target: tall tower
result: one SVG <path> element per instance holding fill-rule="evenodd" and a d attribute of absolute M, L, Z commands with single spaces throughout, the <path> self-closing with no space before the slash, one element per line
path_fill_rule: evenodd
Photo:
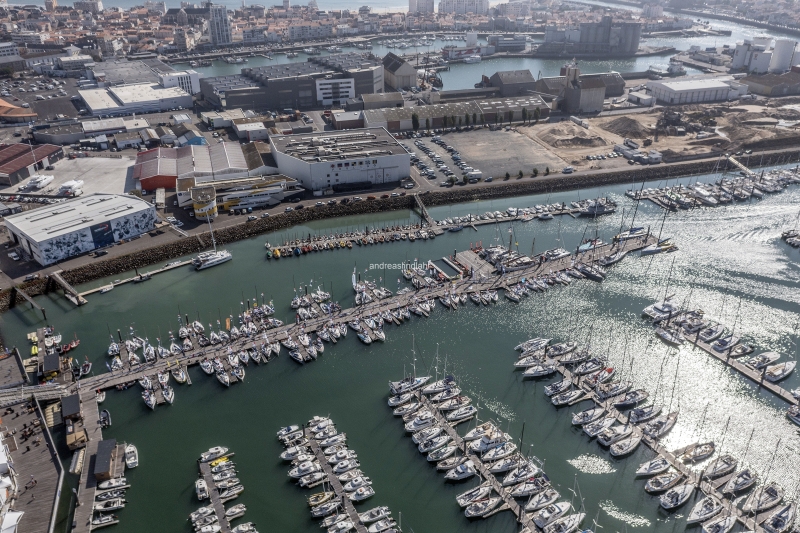
<path fill-rule="evenodd" d="M 289 10 L 291 6 L 290 1 L 291 0 L 283 0 L 283 7 L 285 10 Z"/>
<path fill-rule="evenodd" d="M 58 1 L 56 0 L 45 0 L 45 8 L 47 12 L 51 12 L 55 11 L 55 10 L 58 5 Z"/>
<path fill-rule="evenodd" d="M 210 7 L 209 31 L 212 43 L 215 45 L 225 45 L 232 43 L 232 31 L 230 19 L 229 19 L 226 6 L 212 4 Z"/>

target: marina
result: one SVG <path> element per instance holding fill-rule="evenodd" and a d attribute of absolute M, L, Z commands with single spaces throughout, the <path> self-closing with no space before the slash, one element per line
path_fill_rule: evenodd
<path fill-rule="evenodd" d="M 159 434 L 171 434 L 168 427 L 162 426 L 162 421 L 185 417 L 191 412 L 190 406 L 204 398 L 220 398 L 212 403 L 237 402 L 236 398 L 250 397 L 249 406 L 240 403 L 249 414 L 253 413 L 251 406 L 256 406 L 255 393 L 263 391 L 262 383 L 269 383 L 269 394 L 289 394 L 282 381 L 287 385 L 319 380 L 319 391 L 311 389 L 306 392 L 317 398 L 324 397 L 322 390 L 335 392 L 343 398 L 330 400 L 333 417 L 340 422 L 342 430 L 348 431 L 348 446 L 359 452 L 359 459 L 377 489 L 374 505 L 388 505 L 396 512 L 402 511 L 404 528 L 423 530 L 418 517 L 425 516 L 425 520 L 433 520 L 437 530 L 454 531 L 460 529 L 480 527 L 484 521 L 470 522 L 464 518 L 462 509 L 452 503 L 456 495 L 466 489 L 442 483 L 441 474 L 420 460 L 415 446 L 406 453 L 395 450 L 387 465 L 384 450 L 387 441 L 396 442 L 399 429 L 395 424 L 386 424 L 385 406 L 379 413 L 371 413 L 372 409 L 359 410 L 365 420 L 352 416 L 342 402 L 362 402 L 364 397 L 385 397 L 385 384 L 378 393 L 369 382 L 357 391 L 347 391 L 332 382 L 348 383 L 342 371 L 354 372 L 358 366 L 378 376 L 388 375 L 389 379 L 396 378 L 407 359 L 401 354 L 407 352 L 411 334 L 416 335 L 418 344 L 428 361 L 436 347 L 428 339 L 434 329 L 444 332 L 461 322 L 484 334 L 468 333 L 468 328 L 434 337 L 448 339 L 450 345 L 441 351 L 452 353 L 457 349 L 459 358 L 450 355 L 448 367 L 452 364 L 460 382 L 463 377 L 468 395 L 478 400 L 480 420 L 498 420 L 505 430 L 509 422 L 497 418 L 522 416 L 510 422 L 514 428 L 509 433 L 520 433 L 520 425 L 529 416 L 512 414 L 495 406 L 497 401 L 514 405 L 527 389 L 538 386 L 529 380 L 519 380 L 519 386 L 507 383 L 508 368 L 495 357 L 496 346 L 507 348 L 511 338 L 525 338 L 514 317 L 526 315 L 525 333 L 534 324 L 535 332 L 559 338 L 575 338 L 566 330 L 574 329 L 576 323 L 583 324 L 584 332 L 589 330 L 593 318 L 578 319 L 568 314 L 560 316 L 561 325 L 544 312 L 553 313 L 555 309 L 562 309 L 565 301 L 580 302 L 574 299 L 614 294 L 623 279 L 628 286 L 632 274 L 647 271 L 659 281 L 663 298 L 663 288 L 671 264 L 676 261 L 679 266 L 696 245 L 692 237 L 675 224 L 683 218 L 696 227 L 717 217 L 729 217 L 759 207 L 759 202 L 731 204 L 714 209 L 697 208 L 690 212 L 669 214 L 663 229 L 681 249 L 678 253 L 657 257 L 640 256 L 641 248 L 651 246 L 657 240 L 656 233 L 664 212 L 640 205 L 637 221 L 641 220 L 640 225 L 652 227 L 649 236 L 645 230 L 646 241 L 633 239 L 615 242 L 612 237 L 620 233 L 619 215 L 624 209 L 629 218 L 634 204 L 619 193 L 623 191 L 581 193 L 581 197 L 610 198 L 617 204 L 616 216 L 582 220 L 568 216 L 561 222 L 561 230 L 565 235 L 559 240 L 557 224 L 523 224 L 521 220 L 504 215 L 499 221 L 476 221 L 475 230 L 464 224 L 464 231 L 445 236 L 443 233 L 433 240 L 419 240 L 412 248 L 408 240 L 395 244 L 395 247 L 353 247 L 351 254 L 331 254 L 324 256 L 340 274 L 333 279 L 333 287 L 329 288 L 331 277 L 327 276 L 325 282 L 309 268 L 297 276 L 301 280 L 300 286 L 289 282 L 283 291 L 270 292 L 263 296 L 251 286 L 248 291 L 246 281 L 242 288 L 245 291 L 229 291 L 235 299 L 243 302 L 238 312 L 222 308 L 221 325 L 209 326 L 218 320 L 214 303 L 203 309 L 203 305 L 187 303 L 186 299 L 180 300 L 181 324 L 185 326 L 195 321 L 203 323 L 205 331 L 201 334 L 211 342 L 211 333 L 231 332 L 232 326 L 241 331 L 243 324 L 254 323 L 258 329 L 255 334 L 242 335 L 234 343 L 200 346 L 200 333 L 189 334 L 194 349 L 167 357 L 158 357 L 153 363 L 146 363 L 141 346 L 134 351 L 141 358 L 140 364 L 130 366 L 124 340 L 141 335 L 142 339 L 151 338 L 152 346 L 157 348 L 156 338 L 160 338 L 165 349 L 169 344 L 170 328 L 178 339 L 175 311 L 154 312 L 152 317 L 130 319 L 135 332 L 132 336 L 124 334 L 126 327 L 122 328 L 121 339 L 113 332 L 121 349 L 123 368 L 112 373 L 105 373 L 102 360 L 110 360 L 104 355 L 108 344 L 108 331 L 102 321 L 92 336 L 82 329 L 76 329 L 82 340 L 73 359 L 83 359 L 83 354 L 95 352 L 100 344 L 102 359 L 94 359 L 95 371 L 81 379 L 81 391 L 101 388 L 109 393 L 104 407 L 114 414 L 114 428 L 103 429 L 102 434 L 110 434 L 121 440 L 132 440 L 130 435 L 142 431 L 141 428 L 155 425 Z M 597 447 L 593 442 L 579 443 L 580 439 L 557 428 L 543 431 L 543 434 L 553 434 L 552 441 L 543 440 L 543 436 L 533 435 L 529 439 L 535 444 L 536 456 L 547 457 L 548 475 L 553 480 L 553 486 L 563 495 L 574 477 L 570 465 L 553 457 L 574 457 L 580 454 L 609 455 L 605 448 Z M 229 389 L 216 380 L 214 375 L 206 376 L 199 367 L 203 361 L 219 356 L 225 371 L 232 376 L 233 366 L 228 359 L 228 345 L 237 356 L 242 350 L 252 353 L 253 348 L 259 351 L 265 332 L 270 343 L 293 339 L 298 344 L 298 353 L 312 358 L 299 366 L 282 347 L 277 357 L 272 353 L 266 369 L 257 368 L 251 357 L 249 365 L 241 365 L 246 372 L 244 383 L 232 383 Z M 428 262 L 416 262 L 425 274 L 412 271 L 411 278 L 398 284 L 397 291 L 391 278 L 393 274 L 384 274 L 381 269 L 365 273 L 363 266 L 357 269 L 356 282 L 364 285 L 364 291 L 373 300 L 354 307 L 352 283 L 342 283 L 340 278 L 352 276 L 353 259 L 378 250 L 387 255 L 386 259 L 401 263 L 404 254 L 409 253 L 408 262 L 413 263 L 411 258 L 421 255 L 416 249 L 424 245 L 424 257 L 429 257 L 436 268 L 430 268 Z M 610 523 L 622 530 L 622 520 L 600 511 L 607 508 L 606 499 L 612 499 L 618 507 L 632 509 L 638 499 L 654 499 L 643 491 L 630 491 L 630 481 L 622 483 L 628 491 L 638 493 L 628 495 L 613 488 L 607 497 L 592 479 L 602 479 L 588 474 L 579 474 L 582 493 L 586 496 L 587 517 L 583 527 L 590 527 L 589 518 L 601 512 L 600 524 Z M 154 389 L 157 402 L 151 411 L 138 396 L 144 390 L 135 381 L 144 377 L 157 382 L 159 372 L 167 369 L 167 361 L 172 369 L 178 361 L 193 384 L 201 387 L 177 385 L 172 381 L 170 386 L 174 389 L 175 401 L 173 406 L 159 403 L 158 391 Z M 699 413 L 694 418 L 684 402 L 689 400 L 681 400 L 682 409 L 675 428 L 658 443 L 665 453 L 672 453 L 676 460 L 685 447 L 707 439 L 687 435 L 687 428 L 708 427 L 714 408 L 710 407 L 706 423 L 698 420 Z M 351 340 L 340 338 L 335 342 L 322 340 L 326 349 L 315 359 L 298 338 L 303 334 L 308 335 L 313 346 L 317 336 L 332 324 L 343 326 L 357 319 L 364 333 L 372 341 L 369 345 L 359 340 L 349 325 Z M 586 243 L 589 247 L 580 252 L 575 264 L 599 265 L 600 259 L 620 253 L 625 258 L 608 269 L 606 278 L 602 283 L 570 276 L 571 283 L 565 284 L 558 274 L 571 272 L 575 250 Z M 791 360 L 791 349 L 756 337 L 755 340 L 743 320 L 735 320 L 732 314 L 736 306 L 727 315 L 716 310 L 720 305 L 708 305 L 707 298 L 700 293 L 690 300 L 693 307 L 703 307 L 707 313 L 728 324 L 734 324 L 737 331 L 741 328 L 747 343 L 754 346 L 773 346 Z M 539 387 L 524 405 L 547 428 L 552 423 L 570 429 L 568 410 L 556 410 L 542 402 Z M 633 329 L 641 334 L 631 337 L 631 344 L 649 361 L 644 341 L 657 343 L 652 326 L 628 320 L 629 324 L 620 323 L 613 331 Z M 117 287 L 119 295 L 133 297 L 136 302 L 138 292 L 165 289 L 163 284 L 176 284 L 176 272 L 165 272 L 147 284 Z M 305 510 L 301 511 L 291 502 L 286 502 L 293 509 L 278 514 L 283 523 L 292 523 L 292 530 L 318 530 L 314 522 L 308 520 L 307 503 L 296 498 Z M 412 478 L 415 495 L 441 504 L 442 515 L 435 519 L 423 509 L 409 503 L 413 500 L 394 486 L 393 477 L 406 487 Z M 487 211 L 507 213 L 509 206 L 551 204 L 556 202 L 570 203 L 569 199 L 513 199 L 477 207 L 478 213 Z M 614 476 L 624 480 L 626 475 L 632 476 L 633 468 L 640 461 L 648 458 L 641 455 L 653 453 L 647 445 L 631 453 L 633 457 L 627 459 L 609 459 L 618 471 Z M 453 224 L 445 227 L 457 227 L 456 217 L 463 219 L 469 212 L 476 213 L 476 206 L 465 205 L 459 210 L 449 207 L 428 208 L 433 220 L 453 219 Z M 263 489 L 257 486 L 256 474 L 263 475 L 265 470 L 248 467 L 237 474 L 248 487 L 248 490 L 263 493 L 264 489 L 279 497 L 287 489 L 280 486 Z M 176 492 L 175 482 L 165 481 L 165 489 L 147 484 L 147 489 L 139 490 L 142 480 L 137 481 L 137 489 L 130 497 L 127 512 L 132 512 L 134 505 L 140 505 L 154 489 L 157 495 L 167 489 Z M 224 441 L 237 450 L 237 463 L 248 464 L 256 453 L 252 445 L 245 444 L 235 433 L 225 437 Z M 484 522 L 499 530 L 519 530 L 519 523 L 515 514 L 499 511 Z M 723 364 L 718 357 L 690 357 L 691 343 L 688 341 L 681 359 L 688 373 L 690 368 L 707 367 L 713 362 Z M 293 309 L 289 304 L 293 295 L 300 297 L 320 291 L 319 287 L 330 294 L 330 299 Z M 573 251 L 571 255 L 537 264 L 544 252 L 525 254 L 517 251 L 524 248 L 549 251 L 562 246 Z M 413 328 L 392 328 L 391 326 L 408 322 L 409 318 L 398 318 L 393 315 L 399 309 L 417 306 L 424 320 L 409 319 L 415 323 Z M 55 313 L 51 318 L 57 329 L 69 331 L 64 337 L 72 337 L 72 324 L 60 316 L 58 306 L 48 305 L 48 315 Z M 312 256 L 306 262 L 263 262 L 263 267 L 280 273 L 300 267 L 301 264 L 313 264 Z M 151 461 L 159 461 L 157 451 L 146 439 L 135 439 L 148 460 L 140 468 L 151 468 Z M 242 244 L 233 250 L 236 260 L 201 276 L 216 276 L 246 260 L 248 254 L 242 255 Z M 91 299 L 90 306 L 81 306 L 82 313 L 96 305 L 106 308 L 118 299 L 117 292 Z M 724 449 L 736 457 L 746 457 L 760 465 L 764 459 L 753 452 L 743 454 L 735 449 Z M 792 426 L 781 410 L 776 411 L 782 417 L 778 432 L 788 442 L 792 442 L 783 426 Z M 274 426 L 287 421 L 285 412 L 266 415 Z M 133 525 L 123 511 L 115 529 L 123 531 Z M 610 328 L 595 328 L 601 338 L 593 344 L 605 346 Z M 451 264 L 460 269 L 463 280 L 450 280 L 439 275 L 451 275 Z M 511 330 L 513 336 L 486 336 L 485 330 L 494 328 L 504 331 Z M 480 294 L 497 291 L 497 303 L 484 304 Z M 299 309 L 314 310 L 319 316 L 296 320 Z M 248 519 L 262 523 L 266 519 L 256 510 L 248 510 Z M 646 383 L 637 382 L 634 388 L 642 388 L 656 397 L 659 393 Z M 788 390 L 796 388 L 794 375 L 778 386 Z M 727 381 L 741 381 L 738 372 L 714 378 Z M 507 296 L 524 288 L 532 295 L 518 296 L 518 303 Z M 789 500 L 795 490 L 791 481 L 782 482 Z M 263 242 L 251 242 L 254 254 L 263 255 Z M 687 379 L 682 370 L 678 381 L 679 394 L 690 394 L 683 388 L 682 382 Z M 764 447 L 772 454 L 775 448 L 775 438 L 767 439 Z M 378 325 L 376 315 L 390 313 L 391 318 Z M 595 224 L 600 238 L 611 242 L 599 245 L 595 241 Z M 743 395 L 758 394 L 755 387 L 746 386 Z M 191 479 L 191 472 L 180 477 L 178 485 L 186 485 L 186 480 Z M 771 414 L 773 402 L 769 398 L 773 395 L 762 397 Z M 473 346 L 467 349 L 455 337 L 462 336 Z M 381 289 L 392 289 L 392 296 L 380 298 Z M 208 435 L 212 439 L 206 446 L 219 443 L 220 435 Z M 68 391 L 78 387 L 71 380 L 64 381 Z M 118 385 L 136 389 L 135 391 L 113 391 Z M 673 273 L 670 288 L 682 285 Z M 687 299 L 685 290 L 675 290 L 680 294 L 675 301 Z M 288 408 L 296 421 L 303 412 Z M 538 286 L 540 280 L 547 286 L 546 291 L 528 287 Z M 530 233 L 536 230 L 537 240 L 532 248 Z M 286 467 L 274 474 L 285 480 Z M 225 415 L 242 421 L 240 414 L 230 412 Z M 782 194 L 764 197 L 782 202 Z M 646 297 L 652 303 L 656 293 L 646 291 Z M 585 304 L 575 303 L 582 313 L 588 312 Z M 122 325 L 118 319 L 111 319 L 112 328 Z M 377 450 L 370 449 L 374 441 L 383 443 Z M 791 209 L 791 225 L 796 217 L 796 207 Z M 340 304 L 332 313 L 325 312 L 331 305 Z M 371 224 L 380 228 L 384 224 L 380 219 Z M 271 466 L 266 467 L 266 476 L 273 476 Z M 468 428 L 475 422 L 466 423 L 455 429 Z M 654 511 L 658 508 L 658 498 L 655 498 L 655 505 L 648 506 Z M 470 295 L 474 293 L 481 303 L 478 306 Z M 387 338 L 382 344 L 378 339 L 381 332 Z M 550 233 L 554 236 L 550 240 L 539 235 Z M 778 242 L 781 231 L 771 233 Z M 720 428 L 715 425 L 706 431 L 713 432 L 715 427 L 718 435 Z M 196 503 L 180 519 L 184 520 L 188 512 L 196 509 Z M 795 195 L 791 187 L 783 195 Z M 463 357 L 471 362 L 468 366 L 461 363 Z M 794 251 L 785 245 L 783 254 Z M 786 402 L 776 399 L 785 411 Z M 286 322 L 278 326 L 269 319 Z M 671 385 L 662 385 L 668 395 Z M 197 445 L 205 444 L 207 439 L 204 436 Z M 651 383 L 659 369 L 655 366 L 655 374 L 650 376 Z M 422 309 L 421 303 L 428 304 L 428 311 Z M 513 235 L 505 232 L 513 225 Z M 644 305 L 636 305 L 635 315 Z M 638 510 L 649 517 L 650 511 Z M 500 237 L 491 242 L 493 233 Z M 629 469 L 623 465 L 630 462 L 633 466 Z M 319 410 L 305 403 L 307 409 Z M 759 513 L 759 520 L 769 518 Z M 225 324 L 227 317 L 231 317 L 230 325 Z M 536 260 L 536 264 L 526 264 L 529 260 Z M 25 313 L 34 313 L 35 309 L 25 310 Z M 578 244 L 567 246 L 562 241 Z M 688 468 L 696 473 L 696 465 Z M 583 408 L 575 403 L 574 410 Z M 432 286 L 426 277 L 435 281 Z M 402 270 L 395 275 L 403 277 Z M 462 296 L 466 297 L 465 303 L 461 303 Z M 383 354 L 391 354 L 390 358 L 383 357 Z M 737 441 L 733 436 L 725 439 Z M 453 304 L 456 295 L 459 303 Z M 620 354 L 623 346 L 617 345 Z M 160 333 L 155 325 L 160 323 Z M 633 364 L 638 369 L 642 363 Z M 471 370 L 481 368 L 481 373 Z M 770 418 L 771 427 L 776 423 Z M 506 268 L 505 274 L 497 274 Z M 374 327 L 366 319 L 372 319 Z M 92 402 L 88 395 L 84 400 Z"/>

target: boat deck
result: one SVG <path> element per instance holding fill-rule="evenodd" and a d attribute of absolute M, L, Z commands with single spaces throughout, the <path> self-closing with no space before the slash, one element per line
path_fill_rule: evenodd
<path fill-rule="evenodd" d="M 225 510 L 224 503 L 220 497 L 220 493 L 213 479 L 210 465 L 206 462 L 200 462 L 199 465 L 200 474 L 206 482 L 208 489 L 212 506 L 217 517 L 220 528 L 220 533 L 231 533 L 231 527 L 225 515 Z"/>
<path fill-rule="evenodd" d="M 323 471 L 326 475 L 328 484 L 335 493 L 337 498 L 341 500 L 344 506 L 344 509 L 355 529 L 359 533 L 367 533 L 368 529 L 360 520 L 356 509 L 352 501 L 347 497 L 342 484 L 337 477 L 319 445 L 319 442 L 314 438 L 309 428 L 305 428 L 304 433 L 309 441 L 310 448 L 322 467 Z"/>
<path fill-rule="evenodd" d="M 81 406 L 83 417 L 83 426 L 88 440 L 85 447 L 85 461 L 81 471 L 77 497 L 77 504 L 74 510 L 72 533 L 84 533 L 92 530 L 91 522 L 93 515 L 93 504 L 95 500 L 97 483 L 93 474 L 96 455 L 99 442 L 103 439 L 102 431 L 99 421 L 100 417 L 94 389 L 90 388 L 81 388 L 80 393 Z"/>

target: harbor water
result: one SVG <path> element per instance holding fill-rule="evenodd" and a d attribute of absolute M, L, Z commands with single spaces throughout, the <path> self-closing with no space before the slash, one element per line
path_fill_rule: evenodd
<path fill-rule="evenodd" d="M 796 224 L 800 188 L 794 186 L 759 201 L 670 213 L 663 227 L 663 235 L 672 237 L 681 250 L 665 256 L 629 256 L 612 268 L 603 284 L 584 280 L 528 297 L 517 305 L 503 299 L 493 307 L 464 306 L 447 312 L 439 304 L 428 319 L 414 317 L 402 326 L 386 325 L 387 343 L 361 344 L 353 332 L 313 362 L 301 367 L 285 351 L 267 365 L 248 367 L 245 382 L 226 388 L 196 367 L 190 368 L 191 386 L 174 384 L 176 403 L 149 410 L 142 401 L 140 388 L 109 392 L 103 407 L 110 410 L 114 423 L 103 435 L 138 445 L 141 466 L 125 474 L 131 487 L 116 532 L 188 530 L 187 515 L 199 506 L 194 491 L 198 454 L 217 444 L 231 448 L 245 491 L 235 502 L 247 505 L 245 520 L 255 522 L 261 531 L 319 532 L 304 498 L 312 493 L 291 484 L 275 433 L 283 425 L 303 423 L 314 415 L 330 415 L 355 451 L 377 494 L 358 510 L 388 504 L 406 532 L 515 532 L 515 518 L 506 511 L 483 521 L 468 522 L 455 501 L 455 495 L 476 483 L 448 485 L 404 434 L 402 425 L 387 406 L 388 381 L 399 379 L 416 364 L 417 375 L 451 373 L 478 407 L 481 420 L 493 419 L 522 444 L 522 450 L 545 461 L 545 470 L 564 499 L 569 500 L 576 475 L 587 516 L 586 527 L 595 515 L 605 531 L 681 531 L 694 498 L 676 513 L 664 512 L 633 475 L 639 463 L 654 457 L 644 446 L 626 459 L 616 459 L 570 424 L 571 413 L 584 407 L 554 409 L 543 393 L 545 381 L 524 381 L 512 367 L 517 343 L 535 336 L 589 343 L 596 354 L 607 355 L 623 377 L 648 390 L 655 401 L 680 412 L 677 424 L 663 441 L 668 450 L 699 441 L 715 440 L 719 452 L 730 453 L 785 488 L 788 499 L 797 495 L 800 473 L 796 466 L 800 438 L 796 427 L 784 416 L 787 405 L 697 348 L 669 349 L 640 317 L 643 308 L 666 294 L 727 324 L 760 351 L 777 350 L 783 360 L 798 359 L 800 304 L 798 252 L 781 241 L 780 232 Z M 77 308 L 56 293 L 36 299 L 47 309 L 49 321 L 67 340 L 75 334 L 82 341 L 74 356 L 94 361 L 94 374 L 104 373 L 109 335 L 133 327 L 139 336 L 168 341 L 169 331 L 177 331 L 179 313 L 213 326 L 247 306 L 247 300 L 274 300 L 278 319 L 295 320 L 289 304 L 296 288 L 324 286 L 346 308 L 352 306 L 351 271 L 393 290 L 406 283 L 392 264 L 440 258 L 476 244 L 511 243 L 525 253 L 561 246 L 574 250 L 582 238 L 597 235 L 607 241 L 621 229 L 623 212 L 628 226 L 636 203 L 623 195 L 630 185 L 430 208 L 435 219 L 607 195 L 619 201 L 618 213 L 593 221 L 568 217 L 542 222 L 488 225 L 442 235 L 434 240 L 373 245 L 271 261 L 264 257 L 264 241 L 276 244 L 295 237 L 417 221 L 411 211 L 327 220 L 227 246 L 234 260 L 201 273 L 187 267 L 160 274 L 144 284 L 121 286 L 106 294 L 92 294 L 87 305 Z M 41 315 L 25 305 L 0 316 L 5 342 L 27 352 L 26 333 L 42 326 Z M 660 231 L 662 210 L 642 201 L 634 223 Z M 782 385 L 790 389 L 800 386 L 796 371 Z M 83 288 L 110 282 L 101 279 Z"/>

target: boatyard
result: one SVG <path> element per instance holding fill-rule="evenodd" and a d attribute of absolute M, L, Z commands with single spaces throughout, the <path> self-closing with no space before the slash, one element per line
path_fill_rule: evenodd
<path fill-rule="evenodd" d="M 136 440 L 143 466 L 124 476 L 137 490 L 123 493 L 125 509 L 93 512 L 100 491 L 92 468 L 84 467 L 76 499 L 84 504 L 74 508 L 75 531 L 111 525 L 121 530 L 133 525 L 131 510 L 148 492 L 163 490 L 136 478 L 159 454 L 145 439 L 130 437 L 149 425 L 187 415 L 188 406 L 225 392 L 215 403 L 238 402 L 248 411 L 257 404 L 252 394 L 270 393 L 308 378 L 331 390 L 326 376 L 334 365 L 354 370 L 354 362 L 376 373 L 375 365 L 389 365 L 378 374 L 400 376 L 433 375 L 431 329 L 466 320 L 476 329 L 509 329 L 513 336 L 495 337 L 489 346 L 474 334 L 459 333 L 482 348 L 466 349 L 446 333 L 433 339 L 449 339 L 436 360 L 439 366 L 446 356 L 451 383 L 462 390 L 451 397 L 414 390 L 410 401 L 419 404 L 415 411 L 404 413 L 403 427 L 386 423 L 386 413 L 364 413 L 370 421 L 365 426 L 331 400 L 330 417 L 342 420 L 322 438 L 333 438 L 346 431 L 346 443 L 316 439 L 311 421 L 301 427 L 301 456 L 319 466 L 322 477 L 312 476 L 306 484 L 314 487 L 311 499 L 291 497 L 288 488 L 266 481 L 273 488 L 261 488 L 264 467 L 253 467 L 255 449 L 233 433 L 199 438 L 197 446 L 206 449 L 223 441 L 237 450 L 236 463 L 224 455 L 198 464 L 212 502 L 199 510 L 195 489 L 187 513 L 198 529 L 245 532 L 264 520 L 261 510 L 247 508 L 244 520 L 253 520 L 237 530 L 228 517 L 244 511 L 237 501 L 222 502 L 244 485 L 261 495 L 266 489 L 293 509 L 284 520 L 302 530 L 322 522 L 335 531 L 351 522 L 355 531 L 426 530 L 418 523 L 426 509 L 412 507 L 392 479 L 414 474 L 414 492 L 437 503 L 448 518 L 435 527 L 446 532 L 475 527 L 463 513 L 503 530 L 537 530 L 536 519 L 545 524 L 580 514 L 583 528 L 625 521 L 604 510 L 612 497 L 617 506 L 630 506 L 632 498 L 655 503 L 636 511 L 649 517 L 655 508 L 668 509 L 674 497 L 687 511 L 704 500 L 701 492 L 723 503 L 721 513 L 700 515 L 723 524 L 730 513 L 744 528 L 761 529 L 760 524 L 785 508 L 778 503 L 753 514 L 741 510 L 746 504 L 723 490 L 739 470 L 706 480 L 710 463 L 729 456 L 738 458 L 739 467 L 761 465 L 770 460 L 747 443 L 743 450 L 732 428 L 709 427 L 714 406 L 687 407 L 681 366 L 702 366 L 737 370 L 716 378 L 746 384 L 741 394 L 757 396 L 782 418 L 771 418 L 785 443 L 792 440 L 783 426 L 792 426 L 785 407 L 795 405 L 796 372 L 789 370 L 784 381 L 771 367 L 794 359 L 792 350 L 775 341 L 753 336 L 736 306 L 729 303 L 727 315 L 701 293 L 679 288 L 683 284 L 674 271 L 698 245 L 692 235 L 678 230 L 677 221 L 707 225 L 715 217 L 743 217 L 762 202 L 794 193 L 794 174 L 790 169 L 750 176 L 736 175 L 647 189 L 639 187 L 581 194 L 576 200 L 557 195 L 459 208 L 421 206 L 427 222 L 415 227 L 392 224 L 390 217 L 370 223 L 350 223 L 361 229 L 349 232 L 338 228 L 293 242 L 271 235 L 267 247 L 263 241 L 230 246 L 226 248 L 235 257 L 225 266 L 184 278 L 189 261 L 169 265 L 163 272 L 140 272 L 101 282 L 97 289 L 73 288 L 89 300 L 78 309 L 61 299 L 64 309 L 86 312 L 118 301 L 117 294 L 133 297 L 134 303 L 152 289 L 168 291 L 186 279 L 210 275 L 260 256 L 262 268 L 289 279 L 303 264 L 314 265 L 314 244 L 331 243 L 344 253 L 323 255 L 337 276 L 316 274 L 308 268 L 279 291 L 262 281 L 247 283 L 231 294 L 239 302 L 237 311 L 228 303 L 202 303 L 184 298 L 168 314 L 155 310 L 153 316 L 103 321 L 90 337 L 62 316 L 56 295 L 49 296 L 47 322 L 30 335 L 32 361 L 44 366 L 44 354 L 52 353 L 61 364 L 37 395 L 42 402 L 79 392 L 83 419 L 78 428 L 86 430 L 85 465 L 102 452 L 103 438 L 116 437 L 116 461 L 124 463 L 128 441 Z M 613 295 L 621 282 L 630 283 L 632 272 L 655 276 L 652 290 L 646 290 L 645 303 L 661 305 L 661 314 L 607 328 L 568 311 L 556 324 L 549 313 L 579 295 Z M 575 449 L 606 459 L 632 481 L 633 472 L 625 464 L 665 460 L 669 471 L 654 472 L 654 483 L 667 482 L 667 489 L 627 496 L 613 489 L 607 497 L 592 479 L 601 479 L 582 471 L 571 471 L 558 457 L 574 457 Z M 523 352 L 525 363 L 539 362 L 522 380 L 518 374 L 510 385 L 501 377 L 507 370 L 501 352 L 533 329 L 533 334 L 575 341 L 575 349 L 555 356 L 553 349 L 569 342 L 533 347 Z M 467 434 L 491 423 L 509 444 L 489 455 L 486 449 L 473 452 Z M 600 447 L 585 438 L 582 426 L 571 426 L 572 416 L 614 418 L 607 436 L 599 427 Z M 648 352 L 662 352 L 649 343 L 669 342 L 671 353 L 658 372 L 659 359 L 647 384 L 636 372 Z M 570 387 L 549 397 L 580 411 L 570 414 L 563 408 L 547 414 L 541 401 L 543 387 L 569 382 Z M 790 479 L 779 479 L 759 466 L 762 482 L 754 491 L 773 485 L 781 488 L 784 502 L 791 502 L 796 489 Z M 391 471 L 371 442 L 398 442 L 398 432 L 406 430 L 417 440 L 389 445 L 399 471 Z M 497 462 L 527 456 L 538 471 L 519 483 L 503 482 L 519 465 Z M 517 404 L 503 390 L 522 399 L 526 389 L 536 394 L 525 401 L 536 414 L 536 421 L 497 405 L 500 403 Z M 378 519 L 364 523 L 360 506 L 347 496 L 361 488 L 375 496 L 366 496 Z M 397 263 L 404 266 L 386 272 L 382 266 L 366 270 L 351 259 L 379 251 L 383 257 L 366 262 Z M 754 437 L 766 455 L 784 455 L 775 438 Z M 482 375 L 461 364 L 461 357 L 452 355 L 454 346 L 493 378 L 486 384 Z M 635 424 L 629 414 L 649 406 L 664 406 L 654 417 Z M 341 453 L 359 466 L 335 473 L 331 455 Z M 268 260 L 264 253 L 282 248 L 305 261 Z M 337 509 L 310 522 L 307 512 L 329 503 Z M 583 362 L 562 363 L 569 356 L 590 347 L 593 355 Z M 782 356 L 756 368 L 754 358 L 773 350 Z M 266 472 L 286 480 L 286 463 L 266 466 Z M 602 363 L 588 372 L 576 375 L 579 366 L 596 356 Z M 305 402 L 305 411 L 287 410 L 297 420 L 319 411 Z M 785 211 L 783 228 L 795 223 L 796 207 Z M 671 428 L 652 438 L 645 431 L 655 424 Z M 177 484 L 188 489 L 191 477 L 182 467 Z M 547 475 L 526 447 L 547 461 Z M 286 423 L 286 414 L 264 415 L 277 424 Z M 533 313 L 530 324 L 517 324 L 514 317 Z M 348 492 L 349 475 L 365 485 Z M 725 323 L 713 339 L 701 332 Z M 557 440 L 544 442 L 547 426 L 559 436 Z M 21 308 L 13 313 L 36 314 L 41 325 L 41 311 Z M 368 383 L 363 392 L 386 398 Z M 337 394 L 356 401 L 352 393 L 336 387 Z M 630 407 L 614 407 L 629 394 Z M 549 499 L 573 500 L 571 508 Z M 378 247 L 382 235 L 394 247 Z M 676 331 L 684 336 L 683 344 L 674 343 Z M 794 253 L 771 231 L 786 253 Z M 562 380 L 537 384 L 550 375 Z M 690 205 L 681 205 L 680 198 L 695 198 Z M 247 244 L 253 252 L 242 256 L 242 245 Z M 716 207 L 699 198 L 715 197 Z M 391 328 L 414 321 L 414 328 Z M 530 430 L 536 422 L 545 425 L 541 431 Z M 616 375 L 606 378 L 605 369 L 615 369 Z M 701 460 L 684 462 L 685 457 L 707 457 Z M 420 432 L 441 427 L 441 434 Z M 776 373 L 776 382 L 761 377 Z M 470 495 L 481 495 L 476 502 L 468 502 Z M 108 395 L 101 407 L 97 395 Z M 418 459 L 423 448 L 429 461 Z M 570 489 L 584 495 L 572 499 Z M 161 426 L 160 433 L 170 434 L 170 428 Z"/>

